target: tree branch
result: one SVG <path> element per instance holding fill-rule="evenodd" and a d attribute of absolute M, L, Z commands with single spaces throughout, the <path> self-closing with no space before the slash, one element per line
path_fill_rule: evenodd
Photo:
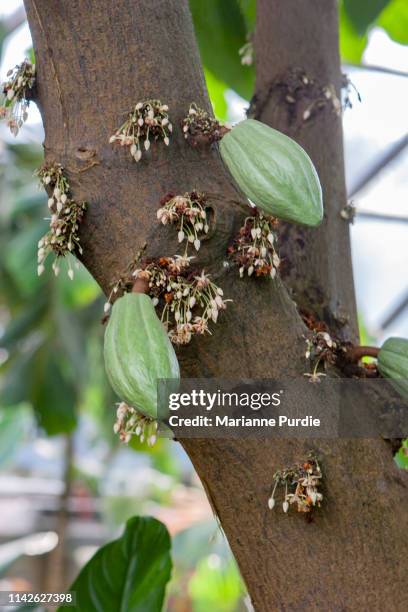
<path fill-rule="evenodd" d="M 38 65 L 38 92 L 44 122 L 46 161 L 60 161 L 67 170 L 75 199 L 90 202 L 81 233 L 85 263 L 106 293 L 145 241 L 147 256 L 174 255 L 178 245 L 170 230 L 157 225 L 156 212 L 161 196 L 170 191 L 181 193 L 196 189 L 214 194 L 215 230 L 199 251 L 197 265 L 211 272 L 232 302 L 211 336 L 202 337 L 177 352 L 184 377 L 230 378 L 299 378 L 304 372 L 304 326 L 282 283 L 240 279 L 223 266 L 227 244 L 241 226 L 245 214 L 235 202 L 238 198 L 216 150 L 193 150 L 187 146 L 178 128 L 168 148 L 159 144 L 136 165 L 125 150 L 111 146 L 108 139 L 138 99 L 159 98 L 168 105 L 173 124 L 177 127 L 192 101 L 209 110 L 209 104 L 186 0 L 73 0 L 56 5 L 52 0 L 25 0 Z M 394 609 L 402 609 L 403 562 L 406 554 L 408 527 L 402 501 L 406 491 L 402 476 L 393 464 L 387 445 L 381 441 L 313 440 L 327 472 L 326 504 L 315 523 L 305 524 L 301 516 L 271 515 L 267 505 L 273 471 L 303 458 L 312 445 L 308 440 L 188 440 L 181 440 L 207 489 L 240 567 L 256 610 L 266 612 L 276 609 L 302 610 L 308 607 L 342 609 L 393 604 Z M 329 217 L 324 230 L 303 235 L 306 245 L 292 262 L 299 268 L 291 273 L 294 280 L 312 269 L 307 286 L 313 295 L 322 291 L 322 310 L 329 309 L 336 321 L 346 306 L 353 325 L 353 297 L 350 289 L 348 233 L 333 222 L 345 202 L 343 178 L 330 187 L 326 157 L 342 168 L 338 150 L 341 134 L 339 120 L 328 113 L 321 125 L 311 128 L 314 138 L 329 137 L 335 141 L 313 146 L 312 155 L 322 170 Z M 274 22 L 264 1 L 259 4 L 270 26 L 269 38 L 283 38 L 295 44 L 290 27 L 301 44 L 288 66 L 299 59 L 299 51 L 315 57 L 310 68 L 326 82 L 325 61 L 315 34 L 316 23 L 324 25 L 326 43 L 334 35 L 333 6 L 329 12 L 329 25 L 324 21 L 326 0 L 318 2 L 322 17 L 318 22 L 313 3 L 288 0 L 271 3 L 277 14 Z M 335 253 L 346 262 L 342 274 L 335 274 Z M 281 21 L 288 5 L 293 24 Z M 333 241 L 327 262 L 317 263 Z M 308 11 L 312 11 L 313 25 L 306 26 Z M 384 592 L 378 595 L 378 575 Z M 309 44 L 302 38 L 313 31 Z M 295 5 L 303 7 L 299 14 L 293 13 Z M 310 246 L 318 240 L 318 254 Z M 290 244 L 293 230 L 288 230 Z"/>
<path fill-rule="evenodd" d="M 334 0 L 317 0 L 312 3 L 295 0 L 258 0 L 255 42 L 256 72 L 256 91 L 253 105 L 255 117 L 296 139 L 309 154 L 316 166 L 323 188 L 325 215 L 323 224 L 317 230 L 284 223 L 281 233 L 281 252 L 287 263 L 285 281 L 292 290 L 295 301 L 301 306 L 314 312 L 345 339 L 355 341 L 357 337 L 357 323 L 350 251 L 349 230 L 339 214 L 347 201 L 344 172 L 341 117 L 336 113 L 333 94 L 340 100 L 341 74 L 338 47 L 338 27 L 337 4 Z M 332 93 L 332 98 L 324 103 L 324 88 Z M 257 111 L 261 100 L 261 113 Z"/>

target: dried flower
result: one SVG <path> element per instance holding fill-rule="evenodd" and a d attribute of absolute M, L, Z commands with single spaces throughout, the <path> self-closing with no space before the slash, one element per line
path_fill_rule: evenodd
<path fill-rule="evenodd" d="M 129 146 L 131 155 L 136 162 L 140 161 L 142 154 L 142 148 L 141 143 L 143 143 L 143 149 L 147 152 L 150 148 L 151 140 L 156 141 L 160 139 L 164 141 L 165 145 L 169 145 L 169 136 L 172 131 L 172 125 L 169 120 L 168 111 L 168 106 L 162 104 L 160 100 L 151 99 L 144 102 L 138 102 L 135 106 L 134 110 L 128 114 L 128 117 L 122 125 L 110 138 L 111 143 L 118 143 L 122 146 Z"/>
<path fill-rule="evenodd" d="M 37 171 L 41 183 L 47 190 L 50 195 L 48 206 L 51 212 L 50 229 L 41 239 L 38 244 L 38 275 L 42 274 L 44 270 L 44 263 L 48 255 L 53 252 L 56 257 L 52 266 L 55 275 L 58 276 L 59 272 L 58 259 L 76 251 L 81 254 L 83 253 L 78 234 L 79 225 L 82 220 L 87 206 L 85 202 L 77 203 L 70 197 L 70 187 L 63 168 L 59 163 L 52 165 L 45 165 Z M 74 277 L 74 272 L 68 259 L 68 276 L 72 281 Z"/>
<path fill-rule="evenodd" d="M 149 446 L 153 446 L 156 441 L 157 437 L 158 422 L 155 420 L 142 414 L 136 409 L 127 405 L 125 402 L 120 402 L 117 409 L 116 420 L 113 427 L 114 433 L 118 434 L 121 441 L 127 444 L 133 435 L 136 435 L 142 443 L 146 441 Z"/>
<path fill-rule="evenodd" d="M 209 115 L 209 113 L 198 107 L 195 103 L 191 103 L 189 109 L 188 115 L 182 120 L 181 125 L 184 136 L 193 147 L 197 147 L 201 142 L 208 143 L 218 142 L 230 129 L 225 125 L 220 124 L 217 120 Z"/>
<path fill-rule="evenodd" d="M 278 222 L 274 217 L 264 215 L 262 212 L 255 209 L 254 215 L 246 218 L 244 224 L 234 242 L 228 249 L 229 258 L 232 258 L 239 267 L 239 274 L 242 278 L 247 270 L 247 276 L 251 276 L 255 273 L 255 277 L 264 276 L 275 277 L 280 264 L 280 259 L 274 247 L 275 241 L 274 230 Z"/>
<path fill-rule="evenodd" d="M 317 458 L 311 453 L 309 453 L 308 459 L 300 464 L 276 472 L 273 476 L 274 484 L 272 493 L 268 500 L 268 508 L 273 509 L 275 505 L 275 492 L 278 486 L 284 486 L 285 490 L 282 506 L 284 513 L 288 512 L 290 505 L 296 504 L 298 512 L 309 513 L 316 506 L 320 507 L 323 497 L 318 488 L 321 486 L 322 474 Z"/>
<path fill-rule="evenodd" d="M 177 195 L 169 194 L 161 200 L 161 207 L 157 212 L 157 218 L 163 225 L 170 224 L 176 224 L 178 231 L 178 243 L 186 241 L 185 248 L 185 254 L 187 254 L 189 243 L 193 244 L 196 251 L 200 249 L 202 237 L 209 231 L 209 222 L 207 214 L 206 201 L 205 195 L 195 191 L 182 195 Z"/>
<path fill-rule="evenodd" d="M 27 109 L 31 100 L 27 99 L 29 90 L 33 88 L 35 80 L 35 66 L 26 58 L 20 65 L 16 65 L 14 69 L 9 70 L 7 74 L 8 80 L 3 83 L 3 89 L 4 99 L 0 107 L 0 119 L 6 120 L 7 125 L 14 136 L 17 136 L 19 130 L 28 117 Z"/>

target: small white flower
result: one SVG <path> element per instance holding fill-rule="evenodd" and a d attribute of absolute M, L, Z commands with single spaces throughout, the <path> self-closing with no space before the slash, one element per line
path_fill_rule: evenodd
<path fill-rule="evenodd" d="M 142 156 L 142 153 L 140 149 L 138 149 L 133 157 L 134 157 L 135 161 L 138 162 L 139 162 Z"/>
<path fill-rule="evenodd" d="M 252 275 L 254 271 L 254 267 L 251 265 L 250 267 L 249 265 L 248 272 L 248 276 L 251 276 Z"/>
<path fill-rule="evenodd" d="M 61 195 L 61 190 L 57 187 L 55 187 L 53 193 L 55 198 L 59 199 Z"/>
<path fill-rule="evenodd" d="M 135 109 L 138 110 L 139 110 L 143 107 L 143 103 L 142 102 L 138 102 L 136 105 Z"/>
<path fill-rule="evenodd" d="M 48 185 L 50 183 L 51 179 L 51 178 L 48 174 L 43 180 L 44 184 Z"/>
<path fill-rule="evenodd" d="M 67 195 L 64 193 L 63 193 L 60 198 L 60 199 L 63 205 L 64 204 L 67 202 Z"/>
<path fill-rule="evenodd" d="M 116 141 L 116 135 L 112 135 L 109 139 L 109 143 L 112 143 Z"/>
<path fill-rule="evenodd" d="M 38 276 L 41 276 L 43 273 L 45 269 L 44 265 L 43 264 L 39 264 L 37 268 L 37 272 Z"/>
<path fill-rule="evenodd" d="M 275 499 L 272 497 L 271 496 L 268 500 L 268 506 L 271 511 L 274 508 L 275 504 Z"/>
<path fill-rule="evenodd" d="M 178 241 L 179 243 L 183 242 L 183 241 L 185 237 L 185 235 L 183 231 L 181 229 L 178 233 Z"/>
<path fill-rule="evenodd" d="M 135 155 L 137 151 L 137 147 L 135 143 L 133 143 L 130 147 L 130 153 L 133 157 Z"/>
<path fill-rule="evenodd" d="M 9 89 L 7 92 L 7 98 L 8 100 L 12 100 L 14 96 L 14 91 L 13 89 Z"/>
<path fill-rule="evenodd" d="M 283 511 L 283 512 L 287 513 L 289 508 L 289 504 L 287 500 L 285 500 L 282 505 Z"/>
<path fill-rule="evenodd" d="M 274 235 L 271 233 L 269 233 L 267 237 L 268 240 L 271 245 L 275 244 L 274 243 Z"/>
<path fill-rule="evenodd" d="M 166 117 L 164 118 L 163 118 L 161 123 L 163 127 L 167 125 L 169 122 L 168 118 Z"/>
<path fill-rule="evenodd" d="M 71 267 L 68 271 L 68 276 L 70 280 L 73 280 L 74 278 L 74 271 Z"/>
<path fill-rule="evenodd" d="M 49 198 L 48 201 L 48 208 L 51 209 L 54 203 L 54 199 L 53 198 Z"/>
<path fill-rule="evenodd" d="M 104 313 L 108 313 L 111 308 L 111 304 L 108 302 L 107 301 L 104 305 Z"/>
<path fill-rule="evenodd" d="M 195 239 L 194 242 L 194 246 L 197 251 L 200 249 L 201 243 L 199 239 Z"/>
<path fill-rule="evenodd" d="M 148 151 L 150 147 L 150 142 L 147 138 L 144 142 L 144 147 L 146 151 Z"/>
<path fill-rule="evenodd" d="M 164 140 L 165 145 L 168 146 L 170 141 L 168 137 L 166 135 L 163 140 Z"/>
<path fill-rule="evenodd" d="M 242 267 L 244 266 L 240 267 L 239 272 L 240 277 L 242 278 L 244 275 L 244 267 Z"/>
<path fill-rule="evenodd" d="M 159 301 L 160 300 L 156 297 L 154 297 L 153 299 L 152 297 L 152 302 L 154 307 L 156 307 L 158 305 Z"/>
<path fill-rule="evenodd" d="M 251 231 L 251 235 L 254 240 L 257 236 L 257 230 L 256 228 L 252 228 Z"/>
<path fill-rule="evenodd" d="M 192 296 L 189 301 L 189 304 L 190 308 L 193 308 L 196 303 L 196 298 L 193 296 Z"/>
<path fill-rule="evenodd" d="M 137 122 L 140 127 L 143 126 L 144 122 L 143 118 L 141 117 L 140 117 Z"/>

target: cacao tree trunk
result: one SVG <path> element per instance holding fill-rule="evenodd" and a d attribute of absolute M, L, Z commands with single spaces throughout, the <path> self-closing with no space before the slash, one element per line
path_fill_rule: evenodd
<path fill-rule="evenodd" d="M 338 94 L 340 82 L 335 0 L 259 0 L 256 42 L 258 78 L 252 114 L 289 133 L 304 145 L 317 165 L 325 193 L 326 219 L 320 230 L 284 229 L 282 246 L 289 263 L 285 287 L 281 281 L 261 283 L 239 278 L 222 266 L 228 241 L 241 225 L 245 212 L 234 202 L 240 198 L 227 175 L 216 149 L 194 150 L 186 145 L 180 129 L 175 129 L 169 148 L 153 145 L 150 158 L 134 164 L 127 150 L 109 145 L 109 139 L 136 101 L 157 97 L 169 105 L 172 122 L 177 127 L 192 101 L 210 109 L 187 0 L 74 0 L 56 3 L 51 0 L 25 0 L 38 65 L 38 100 L 45 125 L 45 160 L 59 162 L 66 168 L 75 198 L 90 203 L 81 231 L 85 264 L 106 293 L 145 241 L 148 255 L 173 255 L 178 247 L 172 232 L 157 226 L 156 212 L 160 198 L 168 192 L 182 193 L 195 189 L 212 193 L 216 227 L 201 248 L 196 264 L 210 272 L 232 302 L 211 336 L 201 337 L 178 352 L 184 376 L 239 379 L 301 377 L 304 371 L 304 328 L 293 298 L 303 307 L 312 308 L 346 337 L 355 337 L 356 325 L 348 230 L 339 213 L 345 201 L 340 118 L 324 108 L 309 125 L 294 127 L 272 84 L 294 68 L 302 68 L 321 85 L 333 84 Z M 407 476 L 396 469 L 388 444 L 382 440 L 182 440 L 203 483 L 235 555 L 256 611 L 320 609 L 341 610 L 406 609 L 407 589 L 403 566 L 408 545 Z M 269 512 L 267 505 L 273 471 L 303 458 L 311 447 L 317 450 L 325 469 L 325 502 L 315 521 L 307 525 L 301 515 Z M 356 406 L 382 401 L 368 390 L 355 397 Z"/>

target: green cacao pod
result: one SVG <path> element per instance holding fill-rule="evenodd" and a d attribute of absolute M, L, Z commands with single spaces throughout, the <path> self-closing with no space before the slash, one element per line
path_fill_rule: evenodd
<path fill-rule="evenodd" d="M 105 332 L 104 349 L 105 367 L 111 386 L 120 399 L 149 417 L 157 418 L 157 379 L 179 379 L 179 366 L 175 352 L 162 323 L 157 316 L 150 297 L 144 294 L 134 293 L 129 293 L 117 300 L 113 306 L 111 315 Z"/>
<path fill-rule="evenodd" d="M 317 225 L 322 221 L 323 215 L 322 193 L 319 179 L 313 163 L 303 148 L 286 135 L 256 120 L 248 119 L 238 124 L 220 140 L 220 152 L 223 159 L 236 182 L 243 192 L 254 204 L 265 212 L 279 218 L 311 226 Z"/>
<path fill-rule="evenodd" d="M 404 398 L 408 399 L 408 339 L 394 337 L 386 340 L 379 351 L 378 358 L 378 368 L 381 374 L 390 380 L 390 382 L 394 387 Z"/>

